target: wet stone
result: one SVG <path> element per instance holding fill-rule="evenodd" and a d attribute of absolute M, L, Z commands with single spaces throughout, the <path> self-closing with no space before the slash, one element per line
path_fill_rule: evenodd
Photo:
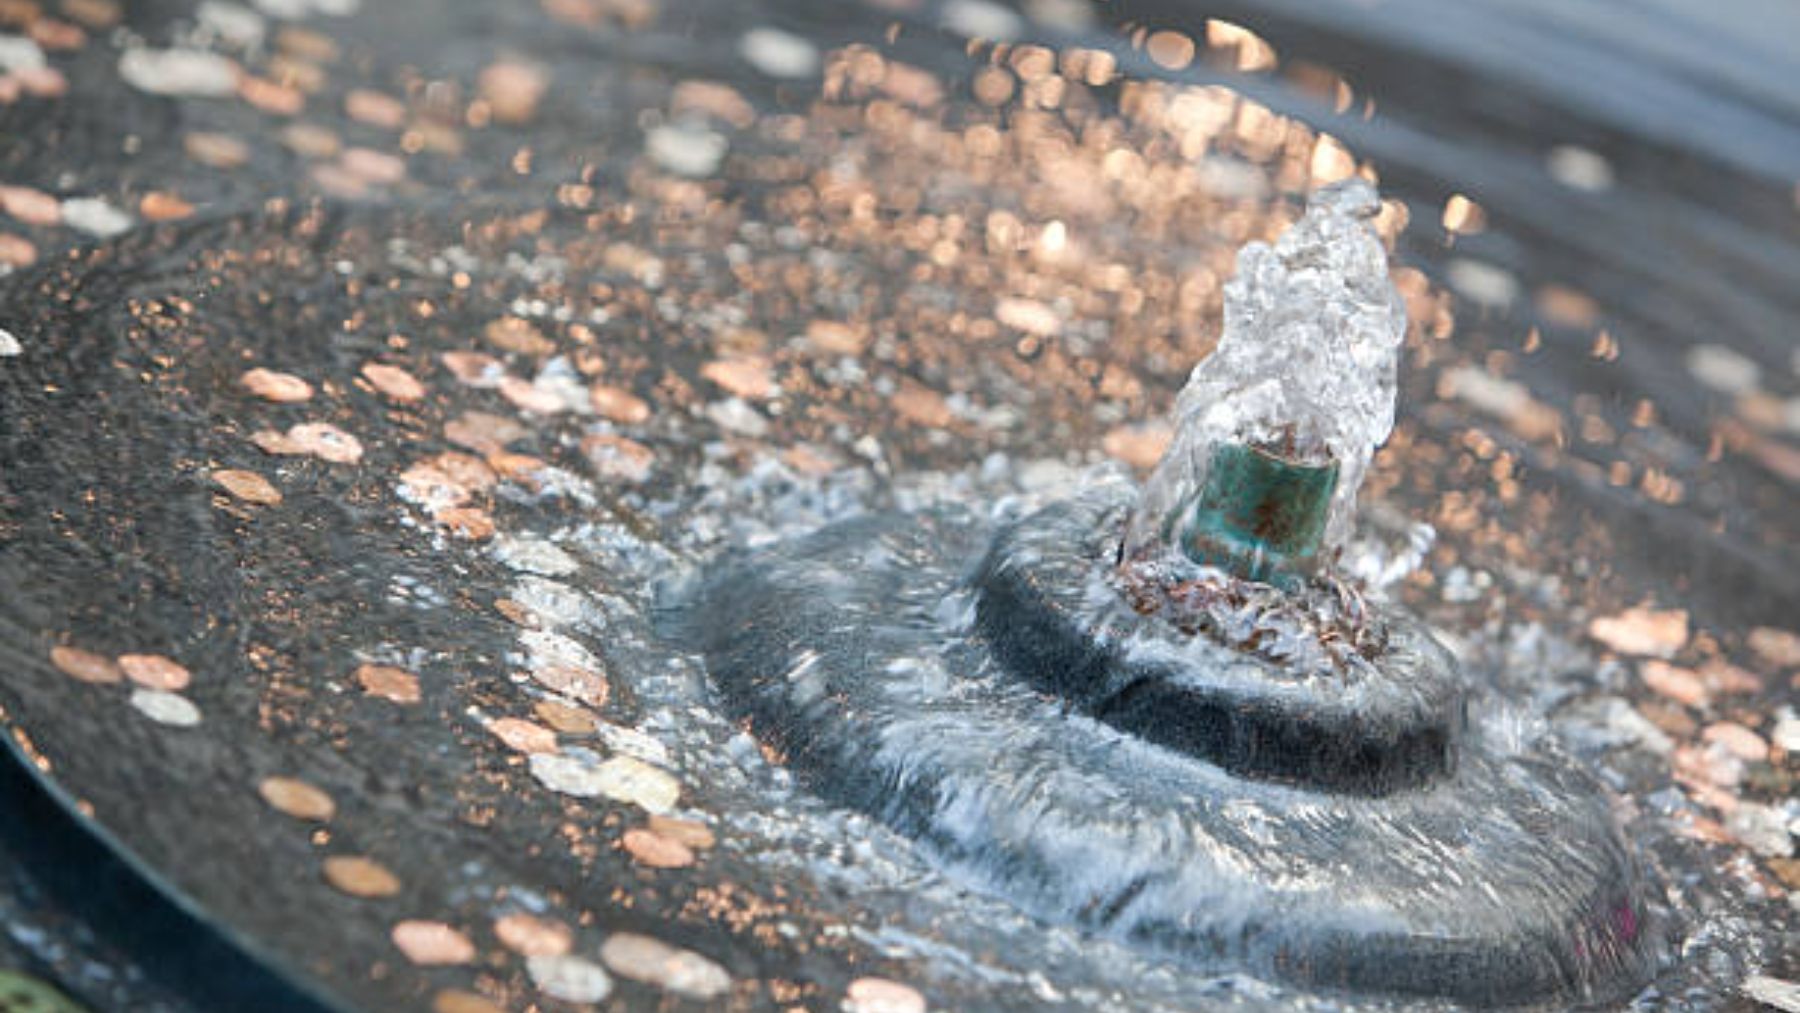
<path fill-rule="evenodd" d="M 613 973 L 625 978 L 654 986 L 684 997 L 705 1001 L 718 998 L 730 990 L 732 979 L 722 966 L 692 951 L 675 947 L 651 937 L 633 933 L 615 933 L 603 944 L 600 955 L 603 962 Z"/>
<path fill-rule="evenodd" d="M 597 725 L 597 719 L 591 713 L 580 707 L 554 700 L 540 700 L 533 705 L 533 713 L 547 725 L 559 733 L 576 736 L 593 734 Z"/>
<path fill-rule="evenodd" d="M 409 403 L 421 400 L 426 396 L 426 388 L 419 380 L 406 370 L 396 366 L 372 362 L 364 365 L 360 373 L 378 391 L 390 399 L 398 402 Z"/>
<path fill-rule="evenodd" d="M 298 403 L 310 400 L 315 393 L 312 385 L 298 376 L 261 367 L 257 367 L 245 372 L 240 379 L 240 384 L 259 397 L 278 403 Z"/>
<path fill-rule="evenodd" d="M 73 198 L 62 202 L 62 223 L 69 228 L 102 238 L 109 238 L 127 232 L 135 223 L 133 217 L 128 213 L 99 198 Z"/>
<path fill-rule="evenodd" d="M 602 479 L 632 483 L 644 482 L 651 475 L 656 461 L 655 453 L 649 447 L 628 438 L 612 434 L 593 434 L 582 439 L 581 447 L 595 474 Z"/>
<path fill-rule="evenodd" d="M 1614 616 L 1600 617 L 1591 621 L 1588 627 L 1589 635 L 1612 650 L 1625 655 L 1666 658 L 1676 653 L 1688 640 L 1688 614 L 1681 610 L 1657 610 L 1645 607 L 1636 607 Z"/>
<path fill-rule="evenodd" d="M 739 41 L 739 53 L 760 72 L 771 77 L 787 79 L 800 79 L 810 77 L 818 73 L 820 57 L 817 47 L 810 40 L 773 27 L 759 27 L 746 32 Z"/>
<path fill-rule="evenodd" d="M 696 851 L 703 851 L 715 846 L 716 838 L 712 830 L 704 824 L 694 820 L 670 816 L 651 814 L 647 824 L 649 830 L 661 836 L 678 842 Z"/>
<path fill-rule="evenodd" d="M 160 95 L 180 95 L 204 97 L 224 97 L 235 93 L 239 72 L 237 64 L 225 57 L 205 51 L 180 49 L 158 50 L 144 48 L 127 50 L 120 58 L 118 68 L 120 76 L 129 84 L 143 91 Z"/>
<path fill-rule="evenodd" d="M 417 704 L 422 698 L 418 675 L 394 666 L 366 664 L 356 669 L 355 678 L 366 694 L 401 704 Z"/>
<path fill-rule="evenodd" d="M 554 731 L 532 722 L 516 718 L 500 718 L 488 723 L 487 730 L 508 747 L 520 753 L 533 754 L 555 753 L 557 749 L 557 739 Z"/>
<path fill-rule="evenodd" d="M 0 211 L 25 224 L 42 227 L 53 227 L 61 223 L 62 213 L 62 203 L 52 195 L 32 188 L 20 186 L 0 186 Z"/>
<path fill-rule="evenodd" d="M 434 995 L 431 1008 L 434 1013 L 506 1013 L 505 1008 L 492 1000 L 478 994 L 461 990 L 449 989 L 440 991 Z"/>
<path fill-rule="evenodd" d="M 1755 654 L 1769 664 L 1785 668 L 1800 667 L 1800 635 L 1788 630 L 1771 627 L 1758 627 L 1751 631 L 1747 640 L 1748 645 Z"/>
<path fill-rule="evenodd" d="M 238 469 L 224 469 L 213 473 L 212 478 L 215 483 L 236 498 L 245 502 L 267 506 L 279 505 L 283 499 L 281 492 L 263 476 L 254 472 Z"/>
<path fill-rule="evenodd" d="M 678 840 L 664 836 L 650 829 L 633 828 L 626 830 L 620 842 L 637 864 L 656 869 L 678 869 L 692 866 L 696 859 L 693 850 Z"/>
<path fill-rule="evenodd" d="M 531 321 L 516 317 L 505 317 L 488 323 L 483 332 L 488 343 L 504 351 L 535 357 L 547 356 L 556 351 L 556 345 Z"/>
<path fill-rule="evenodd" d="M 847 990 L 843 1006 L 846 1013 L 926 1013 L 928 1007 L 923 995 L 910 986 L 884 978 L 864 977 L 852 981 Z"/>

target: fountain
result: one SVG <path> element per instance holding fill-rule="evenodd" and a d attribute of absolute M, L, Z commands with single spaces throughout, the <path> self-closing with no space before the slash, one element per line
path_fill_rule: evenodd
<path fill-rule="evenodd" d="M 869 813 L 916 840 L 956 875 L 1042 919 L 1076 925 L 1209 970 L 1238 969 L 1315 988 L 1476 1002 L 1592 1001 L 1632 994 L 1655 970 L 1667 936 L 1598 785 L 1547 743 L 1518 741 L 1483 722 L 1485 695 L 1422 624 L 1343 577 L 1335 562 L 1354 525 L 1356 495 L 1371 456 L 1391 430 L 1403 310 L 1369 219 L 1379 205 L 1372 187 L 1357 180 L 1320 191 L 1302 220 L 1274 245 L 1248 244 L 1226 293 L 1226 333 L 1180 394 L 1174 442 L 1142 492 L 1123 479 L 1103 479 L 1020 518 L 943 510 L 861 517 L 711 568 L 683 592 L 681 633 L 702 653 L 718 691 L 768 748 L 828 800 Z"/>

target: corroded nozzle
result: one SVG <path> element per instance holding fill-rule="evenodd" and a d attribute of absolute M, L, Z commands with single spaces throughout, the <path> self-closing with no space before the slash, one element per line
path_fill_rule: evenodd
<path fill-rule="evenodd" d="M 1184 553 L 1195 562 L 1220 567 L 1248 579 L 1281 584 L 1313 570 L 1324 535 L 1339 474 L 1337 463 L 1306 463 L 1268 448 L 1227 442 L 1215 448 L 1202 487 L 1189 506 L 1177 514 L 1181 527 L 1178 541 Z"/>

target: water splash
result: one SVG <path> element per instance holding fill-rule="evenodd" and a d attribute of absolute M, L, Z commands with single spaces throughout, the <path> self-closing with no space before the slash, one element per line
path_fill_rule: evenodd
<path fill-rule="evenodd" d="M 1397 354 L 1406 328 L 1405 304 L 1389 278 L 1386 252 L 1371 223 L 1381 205 L 1375 188 L 1354 178 L 1315 193 L 1303 218 L 1273 245 L 1249 243 L 1239 253 L 1237 274 L 1224 288 L 1224 329 L 1216 350 L 1196 366 L 1176 401 L 1176 437 L 1146 486 L 1127 531 L 1127 555 L 1139 556 L 1174 538 L 1181 518 L 1201 491 L 1216 449 L 1229 443 L 1274 449 L 1290 460 L 1338 468 L 1323 539 L 1324 556 L 1342 546 L 1353 529 L 1356 495 L 1373 452 L 1390 434 L 1394 418 Z"/>

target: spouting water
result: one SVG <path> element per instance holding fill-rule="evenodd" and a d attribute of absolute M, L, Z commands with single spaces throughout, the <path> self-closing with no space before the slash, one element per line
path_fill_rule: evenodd
<path fill-rule="evenodd" d="M 1405 331 L 1405 304 L 1389 278 L 1386 252 L 1371 223 L 1381 205 L 1374 187 L 1359 178 L 1326 187 L 1314 195 L 1303 218 L 1273 244 L 1249 243 L 1238 253 L 1237 274 L 1224 288 L 1224 330 L 1215 350 L 1196 366 L 1176 401 L 1174 440 L 1146 486 L 1127 528 L 1126 556 L 1136 559 L 1187 539 L 1206 494 L 1208 478 L 1222 466 L 1252 471 L 1258 461 L 1273 460 L 1285 471 L 1286 497 L 1298 490 L 1315 492 L 1326 516 L 1313 528 L 1307 553 L 1327 560 L 1353 530 L 1356 496 L 1373 453 L 1391 432 L 1394 418 L 1397 353 Z"/>

